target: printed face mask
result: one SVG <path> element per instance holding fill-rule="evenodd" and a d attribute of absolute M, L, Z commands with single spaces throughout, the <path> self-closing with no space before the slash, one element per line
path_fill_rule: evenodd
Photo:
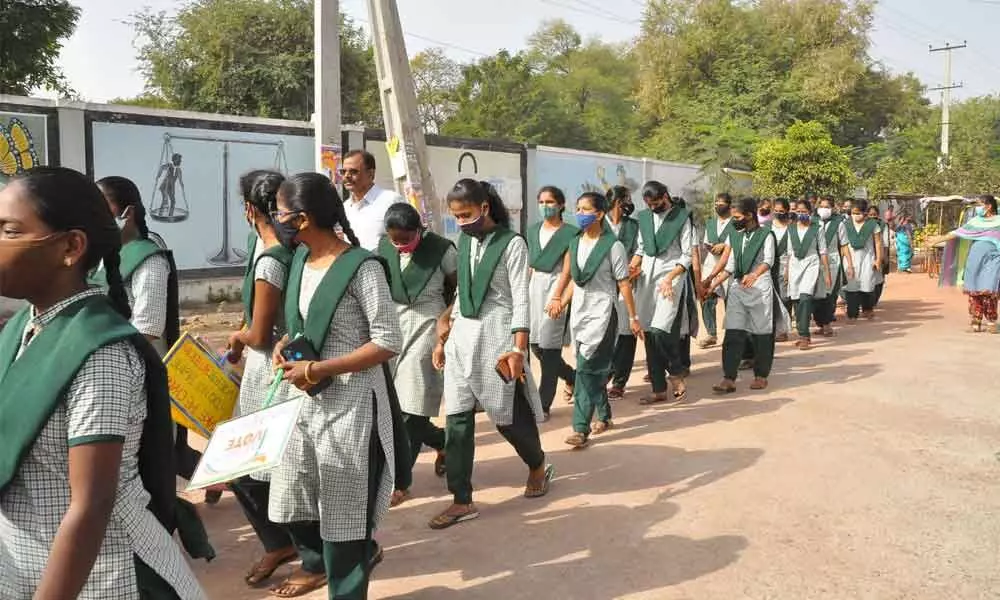
<path fill-rule="evenodd" d="M 799 223 L 804 224 L 809 224 L 811 221 L 811 215 L 807 213 L 799 213 L 797 216 Z"/>
<path fill-rule="evenodd" d="M 419 244 L 421 240 L 420 234 L 414 236 L 412 240 L 405 244 L 397 244 L 396 242 L 392 242 L 392 244 L 399 253 L 404 254 L 409 254 L 413 253 Z"/>
<path fill-rule="evenodd" d="M 560 210 L 558 206 L 550 205 L 540 205 L 540 212 L 543 218 L 547 219 L 552 218 L 559 215 Z"/>

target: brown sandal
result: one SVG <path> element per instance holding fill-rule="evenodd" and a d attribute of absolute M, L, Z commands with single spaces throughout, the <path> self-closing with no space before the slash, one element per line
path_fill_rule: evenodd
<path fill-rule="evenodd" d="M 479 514 L 478 510 L 473 503 L 464 507 L 466 511 L 459 513 L 452 511 L 457 505 L 453 505 L 432 519 L 428 524 L 431 529 L 438 530 L 443 530 L 460 523 L 478 518 Z"/>
<path fill-rule="evenodd" d="M 587 436 L 579 432 L 575 432 L 567 438 L 566 437 L 565 443 L 575 449 L 581 449 L 587 446 L 588 442 Z"/>
<path fill-rule="evenodd" d="M 612 421 L 608 420 L 609 421 L 598 421 L 592 428 L 591 435 L 599 435 L 606 432 L 611 429 L 612 429 L 614 425 Z"/>
<path fill-rule="evenodd" d="M 763 378 L 756 378 L 750 386 L 750 390 L 763 390 L 768 387 L 768 383 L 767 379 Z"/>
<path fill-rule="evenodd" d="M 608 398 L 610 400 L 617 400 L 623 398 L 624 394 L 624 389 L 617 387 L 610 387 L 607 392 Z"/>
<path fill-rule="evenodd" d="M 412 499 L 412 493 L 408 490 L 394 490 L 391 497 L 390 503 L 390 507 L 396 507 L 411 499 Z"/>
<path fill-rule="evenodd" d="M 545 468 L 543 479 L 540 486 L 532 483 L 529 475 L 529 479 L 525 486 L 524 497 L 530 499 L 543 497 L 548 494 L 555 471 L 553 465 L 549 464 Z"/>
<path fill-rule="evenodd" d="M 327 577 L 325 573 L 319 574 L 313 574 L 300 570 L 299 570 L 280 584 L 271 588 L 268 592 L 273 596 L 281 598 L 293 598 L 303 596 L 317 590 L 321 589 L 327 585 Z M 304 581 L 295 579 L 298 577 L 307 577 Z"/>
<path fill-rule="evenodd" d="M 575 388 L 574 386 L 566 385 L 563 391 L 564 401 L 568 404 L 574 404 L 574 394 Z"/>
<path fill-rule="evenodd" d="M 717 384 L 712 387 L 713 392 L 720 395 L 730 394 L 735 392 L 736 388 L 735 383 L 729 380 L 724 380 L 718 384 Z"/>
<path fill-rule="evenodd" d="M 672 401 L 676 403 L 683 402 L 687 397 L 687 391 L 686 384 L 683 377 L 669 377 L 668 379 L 671 389 L 672 397 Z"/>
<path fill-rule="evenodd" d="M 294 546 L 290 546 L 282 551 L 267 554 L 255 563 L 245 577 L 245 581 L 248 586 L 255 587 L 259 585 L 272 577 L 275 572 L 282 566 L 296 559 L 298 554 Z"/>
<path fill-rule="evenodd" d="M 663 403 L 667 401 L 667 397 L 662 394 L 652 394 L 644 397 L 639 400 L 639 404 L 643 406 L 648 406 Z"/>

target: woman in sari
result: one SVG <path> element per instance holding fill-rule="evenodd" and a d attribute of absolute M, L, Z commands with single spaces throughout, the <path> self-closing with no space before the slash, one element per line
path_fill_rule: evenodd
<path fill-rule="evenodd" d="M 970 332 L 984 332 L 983 322 L 985 321 L 985 331 L 997 334 L 997 306 L 1000 287 L 1000 218 L 998 214 L 996 198 L 991 195 L 984 195 L 977 198 L 974 217 L 963 226 L 943 236 L 929 240 L 931 245 L 946 241 L 941 269 L 940 284 L 948 286 L 962 286 L 964 294 L 969 297 Z"/>
<path fill-rule="evenodd" d="M 908 216 L 903 214 L 895 232 L 897 263 L 898 271 L 902 273 L 911 273 L 911 263 L 913 254 L 912 245 L 912 241 L 913 227 Z"/>

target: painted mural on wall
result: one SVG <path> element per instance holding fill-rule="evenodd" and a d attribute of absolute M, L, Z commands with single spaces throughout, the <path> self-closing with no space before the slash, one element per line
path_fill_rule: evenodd
<path fill-rule="evenodd" d="M 38 165 L 47 163 L 47 117 L 43 115 L 7 113 L 0 111 L 0 188 L 2 188 L 12 176 Z"/>
<path fill-rule="evenodd" d="M 427 149 L 429 164 L 437 195 L 443 199 L 458 180 L 466 178 L 488 181 L 497 191 L 509 211 L 514 229 L 520 230 L 521 213 L 525 205 L 521 167 L 521 153 L 455 148 L 429 145 Z M 393 186 L 392 174 L 384 141 L 368 140 L 365 148 L 376 157 L 376 181 L 379 186 L 389 188 Z M 433 203 L 425 203 L 423 210 L 429 222 L 436 222 L 441 219 L 443 235 L 455 240 L 460 232 L 454 219 L 449 214 L 439 215 L 434 214 Z"/>
<path fill-rule="evenodd" d="M 98 179 L 105 176 L 116 175 L 131 178 L 141 190 L 146 208 L 149 228 L 160 236 L 174 253 L 179 270 L 242 265 L 246 260 L 246 241 L 249 229 L 243 214 L 238 182 L 240 176 L 253 169 L 268 168 L 287 174 L 314 169 L 314 139 L 308 136 L 159 126 L 155 125 L 95 122 L 92 126 L 94 176 Z"/>

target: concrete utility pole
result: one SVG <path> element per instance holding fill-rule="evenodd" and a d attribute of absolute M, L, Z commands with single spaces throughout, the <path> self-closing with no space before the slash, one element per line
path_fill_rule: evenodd
<path fill-rule="evenodd" d="M 421 211 L 428 226 L 439 232 L 443 231 L 443 218 L 446 211 L 443 200 L 437 197 L 429 166 L 425 139 L 418 115 L 416 94 L 397 7 L 395 0 L 368 0 L 375 59 L 388 150 L 397 190 Z"/>
<path fill-rule="evenodd" d="M 966 48 L 968 44 L 964 42 L 960 45 L 953 46 L 947 43 L 942 47 L 935 48 L 931 46 L 929 50 L 932 53 L 945 52 L 945 81 L 943 86 L 933 88 L 929 91 L 942 91 L 941 143 L 939 165 L 942 169 L 947 166 L 950 149 L 950 114 L 951 90 L 961 88 L 962 84 L 952 84 L 952 51 Z"/>
<path fill-rule="evenodd" d="M 313 122 L 315 127 L 315 164 L 317 172 L 324 172 L 323 150 L 335 146 L 339 148 L 341 144 L 341 104 L 339 14 L 339 0 L 315 0 L 314 9 L 314 106 Z"/>

